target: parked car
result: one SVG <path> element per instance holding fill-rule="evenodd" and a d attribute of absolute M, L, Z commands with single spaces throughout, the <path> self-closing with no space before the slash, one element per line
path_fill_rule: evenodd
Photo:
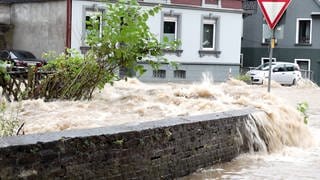
<path fill-rule="evenodd" d="M 0 52 L 0 60 L 7 63 L 11 64 L 12 69 L 10 70 L 17 71 L 24 71 L 26 70 L 28 66 L 33 66 L 40 67 L 48 63 L 44 60 L 36 58 L 36 56 L 31 53 L 31 52 L 19 50 L 3 50 L 1 51 Z"/>
<path fill-rule="evenodd" d="M 294 85 L 302 78 L 300 70 L 298 64 L 285 62 L 272 62 L 271 68 L 271 79 L 283 85 Z M 248 71 L 247 74 L 251 78 L 251 82 L 254 84 L 263 84 L 263 83 L 267 78 L 268 80 L 269 72 L 269 67 L 270 67 L 269 63 L 265 63 L 252 70 Z"/>

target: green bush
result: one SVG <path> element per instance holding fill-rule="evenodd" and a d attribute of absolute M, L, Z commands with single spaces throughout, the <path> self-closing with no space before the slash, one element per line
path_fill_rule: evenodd
<path fill-rule="evenodd" d="M 11 112 L 11 113 L 8 118 L 8 115 L 6 115 L 7 106 L 5 102 L 0 100 L 0 137 L 11 136 L 16 134 L 19 126 L 18 111 L 16 112 Z"/>
<path fill-rule="evenodd" d="M 69 50 L 68 53 L 69 55 L 62 54 L 54 56 L 54 60 L 49 61 L 49 63 L 45 66 L 43 70 L 48 72 L 52 71 L 41 83 L 41 89 L 40 96 L 48 100 L 57 99 L 79 100 L 82 99 L 90 99 L 95 88 L 103 88 L 106 83 L 113 81 L 115 77 L 109 74 L 106 70 L 103 64 L 101 64 L 97 61 L 91 56 L 87 56 L 85 57 L 79 54 L 79 52 L 73 50 Z"/>
<path fill-rule="evenodd" d="M 0 60 L 0 86 L 6 85 L 6 84 L 10 79 L 10 77 L 8 73 L 7 72 L 7 65 L 5 61 Z"/>
<path fill-rule="evenodd" d="M 309 108 L 309 106 L 307 102 L 301 102 L 303 103 L 299 103 L 297 106 L 297 110 L 301 112 L 303 114 L 304 118 L 304 123 L 307 124 L 308 124 L 309 115 L 308 117 L 307 112 L 307 111 Z"/>
<path fill-rule="evenodd" d="M 251 82 L 251 80 L 250 76 L 243 74 L 244 75 L 240 75 L 236 77 L 236 79 L 244 82 L 248 84 L 252 83 Z"/>
<path fill-rule="evenodd" d="M 95 88 L 103 88 L 106 83 L 112 84 L 115 80 L 120 80 L 119 74 L 123 69 L 127 74 L 125 75 L 131 76 L 130 72 L 138 73 L 139 76 L 145 72 L 144 66 L 138 63 L 142 61 L 148 62 L 153 68 L 157 69 L 161 62 L 169 63 L 163 56 L 163 48 L 176 49 L 180 43 L 176 41 L 169 42 L 165 37 L 163 42 L 159 42 L 155 35 L 151 33 L 147 23 L 148 18 L 160 12 L 160 5 L 144 11 L 136 0 L 120 0 L 115 3 L 107 3 L 107 11 L 100 17 L 105 25 L 101 27 L 98 19 L 95 15 L 87 22 L 89 30 L 86 41 L 90 48 L 86 55 L 81 55 L 73 50 L 69 50 L 68 55 L 63 55 L 53 56 L 52 60 L 44 68 L 45 71 L 53 71 L 41 83 L 41 97 L 45 97 L 47 100 L 58 99 L 76 100 L 85 99 L 90 99 Z M 170 64 L 176 67 L 175 63 Z M 47 55 L 52 57 L 52 53 Z"/>

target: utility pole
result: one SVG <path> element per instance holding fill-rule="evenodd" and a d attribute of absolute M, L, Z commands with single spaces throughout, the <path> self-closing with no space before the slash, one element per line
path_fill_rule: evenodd
<path fill-rule="evenodd" d="M 268 90 L 269 94 L 271 90 L 271 82 L 272 68 L 272 64 L 273 50 L 275 46 L 275 31 L 276 30 L 272 29 L 272 33 L 270 43 L 269 58 L 269 68 L 268 83 Z"/>

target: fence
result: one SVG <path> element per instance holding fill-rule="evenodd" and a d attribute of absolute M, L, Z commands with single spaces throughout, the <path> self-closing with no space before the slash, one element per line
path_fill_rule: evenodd
<path fill-rule="evenodd" d="M 312 80 L 310 81 L 314 81 L 314 72 L 312 71 L 304 70 L 300 70 L 302 77 L 302 78 Z"/>
<path fill-rule="evenodd" d="M 4 74 L 0 74 L 0 86 L 2 89 L 2 95 L 9 101 L 17 101 L 21 99 L 27 99 L 38 98 L 40 95 L 40 81 L 46 76 L 50 73 L 49 72 L 29 71 L 22 72 L 18 72 L 14 71 L 15 72 L 8 72 L 9 78 L 6 78 Z"/>

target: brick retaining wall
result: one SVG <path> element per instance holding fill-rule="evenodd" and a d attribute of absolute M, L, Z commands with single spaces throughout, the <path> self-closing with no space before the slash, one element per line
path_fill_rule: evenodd
<path fill-rule="evenodd" d="M 19 178 L 38 179 L 119 179 L 170 179 L 187 175 L 201 168 L 209 166 L 215 163 L 229 161 L 248 149 L 242 141 L 240 133 L 245 121 L 253 110 L 242 110 L 196 116 L 162 120 L 129 125 L 116 126 L 82 130 L 76 130 L 42 134 L 27 135 L 16 137 L 0 138 L 0 179 L 15 179 Z"/>

